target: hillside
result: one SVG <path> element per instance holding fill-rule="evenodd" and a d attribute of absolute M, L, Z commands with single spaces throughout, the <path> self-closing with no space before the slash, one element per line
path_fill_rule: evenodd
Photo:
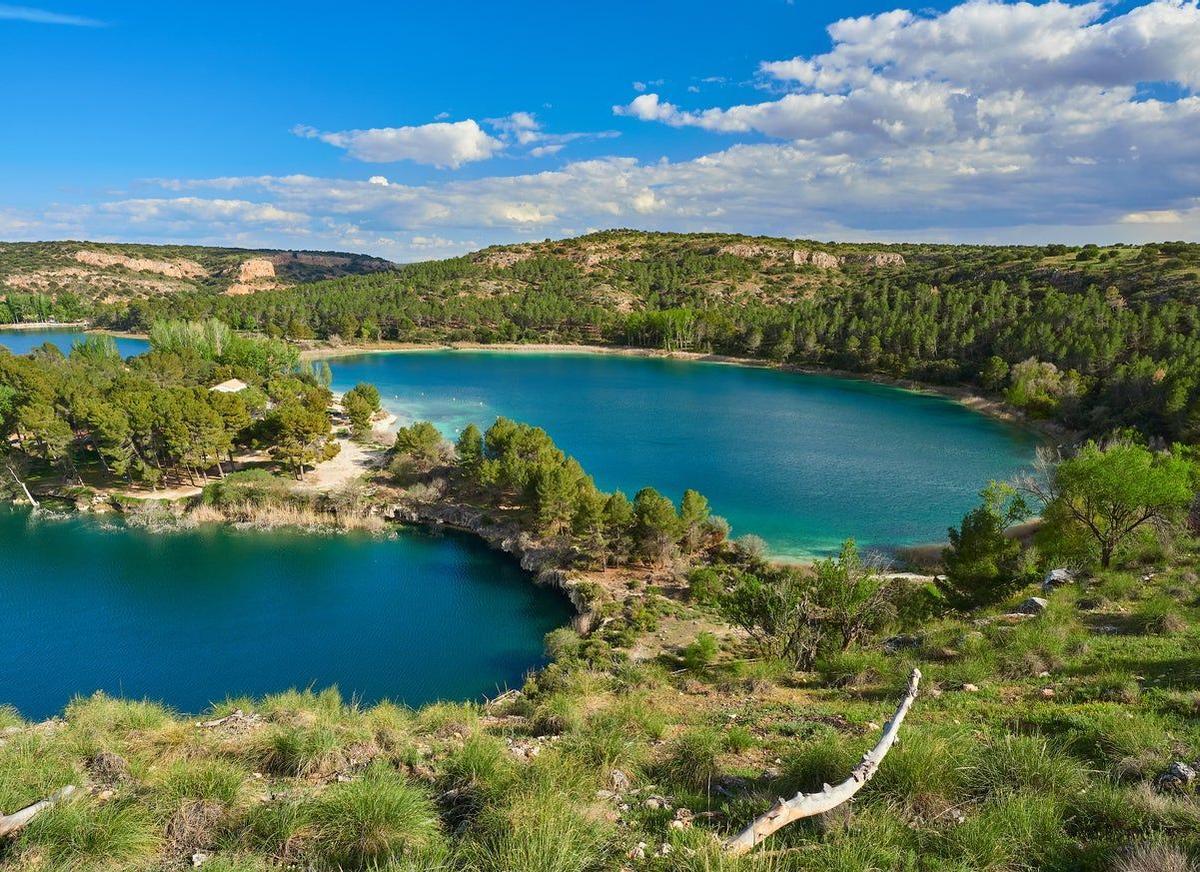
<path fill-rule="evenodd" d="M 1001 398 L 1031 416 L 1052 419 L 1074 430 L 1103 433 L 1115 426 L 1134 426 L 1149 435 L 1174 440 L 1200 436 L 1200 244 L 1182 242 L 1098 247 L 852 244 L 714 234 L 676 234 L 613 230 L 565 240 L 492 247 L 464 257 L 402 266 L 354 255 L 59 243 L 0 247 L 0 281 L 12 288 L 43 287 L 43 294 L 9 292 L 0 321 L 89 318 L 100 327 L 143 331 L 160 318 L 219 318 L 237 329 L 296 340 L 345 345 L 382 342 L 565 343 L 624 346 L 756 359 L 777 365 L 836 369 L 933 384 L 955 385 Z"/>
<path fill-rule="evenodd" d="M 142 330 L 159 317 L 217 317 L 236 327 L 293 339 L 345 344 L 365 342 L 584 343 L 758 359 L 775 365 L 828 368 L 957 387 L 1001 397 L 1031 416 L 1052 419 L 1072 429 L 1103 433 L 1115 426 L 1131 426 L 1157 437 L 1180 440 L 1200 433 L 1200 245 L 1184 243 L 1101 247 L 836 244 L 709 234 L 688 235 L 611 231 L 568 240 L 489 248 L 467 257 L 405 266 L 391 272 L 351 276 L 239 297 L 187 294 L 130 305 L 122 301 L 96 308 L 95 321 L 111 328 Z"/>
<path fill-rule="evenodd" d="M 0 300 L 26 295 L 75 296 L 81 306 L 168 296 L 184 292 L 239 294 L 284 287 L 299 283 L 393 269 L 393 265 L 385 260 L 358 254 L 327 252 L 101 243 L 65 241 L 29 243 L 0 243 Z M 21 316 L 9 320 L 32 320 Z"/>

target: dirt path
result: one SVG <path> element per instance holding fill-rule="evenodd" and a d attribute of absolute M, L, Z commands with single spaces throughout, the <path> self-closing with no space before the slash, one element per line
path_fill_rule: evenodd
<path fill-rule="evenodd" d="M 305 476 L 305 481 L 296 484 L 295 490 L 310 492 L 328 492 L 333 491 L 358 478 L 370 470 L 379 468 L 383 464 L 387 451 L 391 444 L 397 417 L 388 413 L 374 422 L 371 440 L 365 443 L 356 442 L 346 437 L 339 437 L 335 441 L 340 447 L 340 451 L 333 459 L 323 462 Z"/>

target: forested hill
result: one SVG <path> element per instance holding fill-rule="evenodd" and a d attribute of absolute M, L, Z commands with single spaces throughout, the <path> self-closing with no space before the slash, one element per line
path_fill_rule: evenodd
<path fill-rule="evenodd" d="M 393 263 L 365 255 L 337 252 L 125 244 L 63 241 L 26 243 L 0 243 L 0 323 L 87 317 L 95 305 L 174 295 L 183 292 L 236 294 L 278 289 L 293 284 L 393 269 Z"/>
<path fill-rule="evenodd" d="M 293 339 L 514 342 L 582 342 L 708 352 L 906 377 L 933 383 L 960 383 L 1005 396 L 1012 404 L 1093 433 L 1127 425 L 1166 439 L 1200 439 L 1200 244 L 1176 242 L 1101 247 L 847 244 L 714 234 L 670 234 L 615 230 L 567 240 L 492 247 L 465 257 L 388 269 L 376 260 L 342 266 L 355 274 L 308 283 L 249 278 L 235 295 L 214 291 L 203 279 L 169 294 L 95 294 L 86 314 L 104 327 L 143 330 L 160 317 L 218 317 L 235 327 Z M 209 275 L 226 275 L 237 256 L 214 248 Z M 177 255 L 171 250 L 153 249 L 159 260 Z"/>

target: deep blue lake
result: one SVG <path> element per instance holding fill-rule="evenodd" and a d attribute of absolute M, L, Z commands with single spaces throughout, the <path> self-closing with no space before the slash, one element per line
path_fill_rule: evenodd
<path fill-rule="evenodd" d="M 564 596 L 535 586 L 515 562 L 468 537 L 405 531 L 391 538 L 232 530 L 216 526 L 169 533 L 110 528 L 90 516 L 61 520 L 0 508 L 0 704 L 14 705 L 27 718 L 42 718 L 58 712 L 75 695 L 96 691 L 164 701 L 182 711 L 199 712 L 213 702 L 240 695 L 261 695 L 291 688 L 339 686 L 343 694 L 371 702 L 387 698 L 414 705 L 441 699 L 465 699 L 519 685 L 526 671 L 542 662 L 544 633 L 568 623 L 573 612 Z"/>

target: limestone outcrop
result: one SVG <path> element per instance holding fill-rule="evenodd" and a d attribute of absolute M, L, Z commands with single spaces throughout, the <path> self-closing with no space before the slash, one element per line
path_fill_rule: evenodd
<path fill-rule="evenodd" d="M 277 287 L 275 266 L 270 258 L 261 257 L 246 260 L 239 265 L 234 281 L 224 293 L 231 296 L 250 294 L 262 290 L 269 290 Z"/>
<path fill-rule="evenodd" d="M 401 523 L 426 525 L 434 528 L 445 527 L 470 533 L 477 536 L 494 549 L 511 554 L 517 558 L 522 569 L 532 574 L 538 584 L 557 588 L 567 596 L 578 613 L 572 625 L 581 633 L 589 632 L 594 621 L 593 605 L 584 594 L 581 585 L 586 580 L 561 567 L 558 552 L 537 541 L 534 537 L 511 524 L 497 523 L 488 518 L 483 511 L 470 506 L 454 504 L 403 503 L 385 508 L 382 514 L 385 519 Z"/>
<path fill-rule="evenodd" d="M 821 269 L 831 269 L 839 267 L 844 259 L 825 252 L 805 249 L 797 249 L 792 252 L 792 260 L 795 265 L 801 265 L 810 264 Z"/>
<path fill-rule="evenodd" d="M 879 251 L 862 253 L 854 256 L 853 261 L 857 264 L 873 268 L 905 266 L 907 262 L 900 253 Z"/>
<path fill-rule="evenodd" d="M 182 258 L 169 261 L 119 255 L 96 250 L 83 249 L 76 252 L 74 256 L 76 261 L 91 266 L 102 268 L 117 266 L 136 272 L 150 272 L 174 278 L 191 279 L 208 276 L 207 270 L 197 262 Z"/>
<path fill-rule="evenodd" d="M 253 258 L 243 262 L 240 266 L 237 275 L 237 282 L 250 282 L 258 279 L 275 278 L 276 274 L 274 265 L 270 259 L 264 258 Z"/>

